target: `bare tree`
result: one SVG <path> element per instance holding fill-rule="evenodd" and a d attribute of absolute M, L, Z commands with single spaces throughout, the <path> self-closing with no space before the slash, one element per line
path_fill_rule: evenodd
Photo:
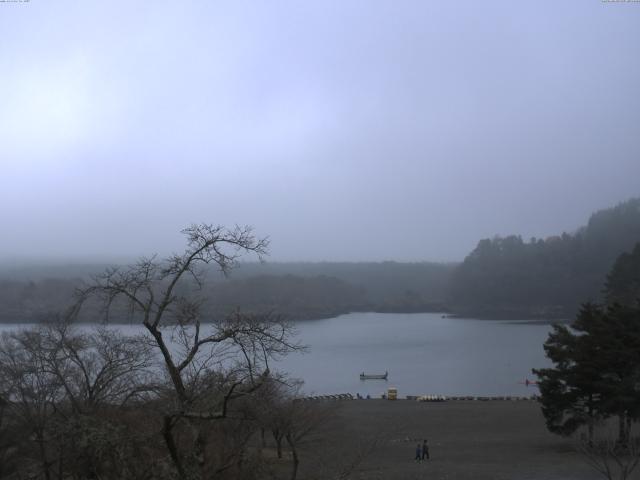
<path fill-rule="evenodd" d="M 8 412 L 9 402 L 6 398 L 6 392 L 0 391 L 0 478 L 4 478 L 15 469 L 15 452 L 16 448 L 15 443 L 15 435 L 10 426 L 8 419 Z"/>
<path fill-rule="evenodd" d="M 255 237 L 250 227 L 227 229 L 220 226 L 194 225 L 183 231 L 187 239 L 186 251 L 162 260 L 152 257 L 143 259 L 125 269 L 110 269 L 94 279 L 92 284 L 80 290 L 74 314 L 78 313 L 84 302 L 97 299 L 103 303 L 106 320 L 115 306 L 124 304 L 146 329 L 160 353 L 168 379 L 163 420 L 162 435 L 178 476 L 183 479 L 203 477 L 206 460 L 206 422 L 228 418 L 230 402 L 256 392 L 270 375 L 269 361 L 299 347 L 291 341 L 292 331 L 290 325 L 274 314 L 244 315 L 238 311 L 223 319 L 208 318 L 205 307 L 204 288 L 208 265 L 217 267 L 224 275 L 228 274 L 242 254 L 252 253 L 261 258 L 266 252 L 269 241 Z"/>
<path fill-rule="evenodd" d="M 41 354 L 44 349 L 43 339 L 38 330 L 30 330 L 14 333 L 4 333 L 0 341 L 0 380 L 6 401 L 5 409 L 11 416 L 19 436 L 15 438 L 16 444 L 32 440 L 36 448 L 31 448 L 23 462 L 22 468 L 28 471 L 29 475 L 44 478 L 48 480 L 52 478 L 52 458 L 49 449 L 51 425 L 54 420 L 55 406 L 61 403 L 64 398 L 64 394 L 57 376 L 49 371 Z"/>
<path fill-rule="evenodd" d="M 81 331 L 65 322 L 58 322 L 40 329 L 44 339 L 41 352 L 43 363 L 48 372 L 56 376 L 65 394 L 65 403 L 57 406 L 55 441 L 58 452 L 58 462 L 65 465 L 65 471 L 94 478 L 98 478 L 108 472 L 114 478 L 139 478 L 139 474 L 133 473 L 139 463 L 133 459 L 131 453 L 137 450 L 133 436 L 138 438 L 139 443 L 147 442 L 150 433 L 144 429 L 134 431 L 130 422 L 122 421 L 127 412 L 123 407 L 134 403 L 146 392 L 155 392 L 154 370 L 157 370 L 157 362 L 148 341 L 137 336 L 127 336 L 114 329 L 103 326 Z"/>
<path fill-rule="evenodd" d="M 56 376 L 74 413 L 86 413 L 102 406 L 123 405 L 136 396 L 152 388 L 154 375 L 155 359 L 149 342 L 142 337 L 125 335 L 116 330 L 101 326 L 82 333 L 65 321 L 61 321 L 41 327 L 40 332 L 43 339 L 40 351 L 43 363 L 48 373 Z"/>
<path fill-rule="evenodd" d="M 297 399 L 291 399 L 287 406 L 287 415 L 289 419 L 285 429 L 285 438 L 292 454 L 292 467 L 291 480 L 296 480 L 300 461 L 299 449 L 313 434 L 318 433 L 319 427 L 328 420 L 332 413 L 332 409 L 327 405 L 317 404 L 310 402 L 304 402 Z"/>
<path fill-rule="evenodd" d="M 380 431 L 374 434 L 368 435 L 358 439 L 356 444 L 346 449 L 339 445 L 329 444 L 325 445 L 318 458 L 318 463 L 316 469 L 319 473 L 311 478 L 319 480 L 329 479 L 334 480 L 348 480 L 354 477 L 361 465 L 369 458 L 388 440 L 388 433 Z"/>
<path fill-rule="evenodd" d="M 616 440 L 609 438 L 590 441 L 583 440 L 578 443 L 577 449 L 587 463 L 604 477 L 609 480 L 628 480 L 640 462 L 640 438 L 631 438 L 624 444 Z"/>
<path fill-rule="evenodd" d="M 148 379 L 153 357 L 149 347 L 138 343 L 138 339 L 124 336 L 113 330 L 99 328 L 91 333 L 80 331 L 63 322 L 57 322 L 32 329 L 5 334 L 0 340 L 0 387 L 2 394 L 3 421 L 14 434 L 12 456 L 19 457 L 13 470 L 31 478 L 60 479 L 75 475 L 84 478 L 98 477 L 99 472 L 112 472 L 112 478 L 145 478 L 131 474 L 131 452 L 136 451 L 130 429 L 123 420 L 127 413 L 119 409 L 118 416 L 111 412 L 130 401 Z M 135 435 L 143 435 L 144 431 L 137 428 Z"/>

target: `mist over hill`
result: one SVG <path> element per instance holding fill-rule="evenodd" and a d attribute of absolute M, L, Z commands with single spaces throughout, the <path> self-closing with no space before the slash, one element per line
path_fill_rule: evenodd
<path fill-rule="evenodd" d="M 543 239 L 533 238 L 526 240 L 517 235 L 479 240 L 477 247 L 460 263 L 402 262 L 242 262 L 226 278 L 212 268 L 209 282 L 203 293 L 211 319 L 219 318 L 238 308 L 247 311 L 272 311 L 294 319 L 326 318 L 353 311 L 420 312 L 446 311 L 465 316 L 497 318 L 559 318 L 572 316 L 582 301 L 600 299 L 607 273 L 620 254 L 631 251 L 640 240 L 640 197 L 591 214 L 586 225 L 571 233 L 564 233 Z M 38 321 L 64 309 L 71 303 L 74 289 L 109 265 L 97 262 L 90 264 L 0 264 L 0 322 L 21 322 Z M 83 319 L 90 321 L 99 318 L 99 312 L 89 312 Z M 111 319 L 126 321 L 126 316 Z"/>
<path fill-rule="evenodd" d="M 618 256 L 633 249 L 640 240 L 640 198 L 635 198 L 592 214 L 585 226 L 572 233 L 566 233 L 541 239 L 532 238 L 527 241 L 516 235 L 481 240 L 476 247 L 457 268 L 452 278 L 448 303 L 457 313 L 475 316 L 504 317 L 567 317 L 573 315 L 581 303 L 589 300 L 600 301 L 606 277 Z"/>

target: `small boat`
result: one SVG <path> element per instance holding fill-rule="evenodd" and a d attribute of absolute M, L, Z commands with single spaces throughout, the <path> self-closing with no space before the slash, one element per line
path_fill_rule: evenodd
<path fill-rule="evenodd" d="M 387 380 L 388 374 L 386 370 L 384 374 L 365 374 L 363 371 L 360 375 L 360 380 L 375 380 L 373 379 L 380 380 Z"/>

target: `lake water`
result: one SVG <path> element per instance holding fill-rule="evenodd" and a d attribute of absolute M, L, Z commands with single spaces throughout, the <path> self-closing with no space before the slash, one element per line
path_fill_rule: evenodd
<path fill-rule="evenodd" d="M 309 347 L 308 353 L 291 355 L 276 364 L 278 369 L 305 380 L 304 392 L 313 395 L 347 393 L 378 396 L 391 386 L 396 387 L 400 396 L 428 394 L 457 395 L 531 395 L 537 393 L 536 387 L 523 385 L 525 378 L 532 379 L 531 369 L 549 366 L 542 347 L 551 328 L 548 324 L 514 321 L 497 321 L 451 318 L 432 313 L 414 314 L 353 313 L 329 319 L 297 322 L 298 339 Z M 383 373 L 388 370 L 388 380 L 359 380 L 359 373 Z M 142 332 L 142 327 L 125 325 L 116 327 L 130 333 Z M 0 325 L 0 331 L 17 328 L 17 325 Z"/>

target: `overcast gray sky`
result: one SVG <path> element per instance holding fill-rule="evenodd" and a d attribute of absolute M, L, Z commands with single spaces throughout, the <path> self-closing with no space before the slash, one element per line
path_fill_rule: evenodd
<path fill-rule="evenodd" d="M 101 1 L 31 0 L 27 3 L 0 3 L 0 257 L 85 259 L 181 250 L 180 229 L 194 222 L 253 225 L 259 234 L 271 236 L 273 260 L 462 260 L 480 238 L 512 233 L 542 237 L 581 226 L 591 212 L 640 194 L 640 3 L 608 3 L 597 0 L 535 1 L 353 1 Z"/>

